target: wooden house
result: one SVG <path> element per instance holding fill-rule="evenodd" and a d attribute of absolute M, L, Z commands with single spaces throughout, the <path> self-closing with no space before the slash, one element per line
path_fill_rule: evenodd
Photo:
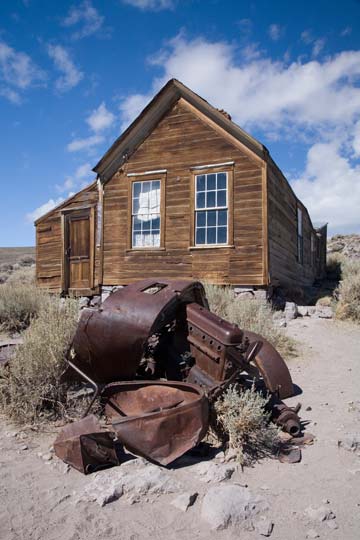
<path fill-rule="evenodd" d="M 290 185 L 264 146 L 234 123 L 228 114 L 215 108 L 177 80 L 172 79 L 166 84 L 122 135 L 118 138 L 93 169 L 97 175 L 97 180 L 36 221 L 36 272 L 38 285 L 65 294 L 91 295 L 97 293 L 105 286 L 124 285 L 146 277 L 179 279 L 187 278 L 235 286 L 264 288 L 270 285 L 301 286 L 310 285 L 324 273 L 326 246 L 326 226 L 315 230 L 306 208 L 295 195 Z"/>

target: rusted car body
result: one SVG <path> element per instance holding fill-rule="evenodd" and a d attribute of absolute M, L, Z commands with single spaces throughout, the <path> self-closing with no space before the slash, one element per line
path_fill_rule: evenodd
<path fill-rule="evenodd" d="M 88 381 L 92 381 L 105 406 L 105 412 L 118 439 L 132 452 L 165 466 L 199 443 L 207 432 L 209 419 L 209 403 L 222 393 L 226 387 L 235 382 L 246 385 L 253 380 L 259 381 L 273 396 L 276 402 L 274 418 L 290 432 L 299 433 L 301 428 L 297 412 L 285 406 L 280 400 L 293 394 L 293 385 L 289 371 L 283 359 L 270 343 L 261 336 L 240 328 L 210 312 L 203 287 L 200 282 L 161 280 L 145 280 L 125 287 L 110 295 L 100 308 L 83 309 L 72 346 L 70 365 Z M 80 435 L 81 427 L 70 433 L 69 444 L 74 449 L 73 433 Z"/>

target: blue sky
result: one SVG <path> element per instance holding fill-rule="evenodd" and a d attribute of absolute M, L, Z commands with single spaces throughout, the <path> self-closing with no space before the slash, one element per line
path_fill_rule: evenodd
<path fill-rule="evenodd" d="M 279 166 L 291 181 L 296 193 L 308 207 L 315 222 L 329 221 L 331 232 L 360 232 L 360 0 L 321 0 L 297 2 L 280 1 L 174 0 L 95 0 L 50 2 L 46 0 L 3 0 L 0 4 L 0 77 L 1 159 L 0 246 L 34 245 L 33 219 L 94 179 L 91 169 L 113 141 L 169 78 L 176 77 L 217 107 L 226 109 L 236 122 L 266 145 Z"/>

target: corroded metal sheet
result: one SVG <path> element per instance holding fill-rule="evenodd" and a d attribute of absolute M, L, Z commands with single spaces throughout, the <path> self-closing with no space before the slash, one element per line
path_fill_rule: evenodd
<path fill-rule="evenodd" d="M 209 419 L 208 402 L 201 388 L 195 385 L 172 381 L 168 382 L 158 381 L 127 382 L 110 384 L 104 389 L 103 396 L 108 400 L 105 410 L 106 415 L 111 419 L 113 428 L 119 439 L 128 450 L 162 465 L 167 465 L 198 444 L 207 432 Z"/>
<path fill-rule="evenodd" d="M 99 422 L 93 414 L 81 420 L 65 426 L 58 435 L 54 443 L 54 450 L 56 455 L 66 463 L 83 473 L 88 474 L 92 472 L 119 464 L 114 441 L 115 435 L 102 429 Z"/>

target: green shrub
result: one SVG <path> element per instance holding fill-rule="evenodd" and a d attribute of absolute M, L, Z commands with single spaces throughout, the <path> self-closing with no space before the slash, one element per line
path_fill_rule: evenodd
<path fill-rule="evenodd" d="M 77 324 L 78 308 L 77 301 L 69 299 L 60 305 L 59 298 L 49 298 L 24 334 L 24 341 L 17 349 L 14 357 L 0 380 L 0 404 L 2 411 L 14 420 L 20 423 L 37 422 L 43 419 L 55 419 L 65 415 L 66 397 L 66 388 L 60 381 L 61 375 L 65 367 L 65 356 L 72 339 Z"/>
<path fill-rule="evenodd" d="M 211 311 L 215 313 L 219 316 L 233 323 L 237 324 L 240 328 L 260 334 L 265 338 L 281 353 L 285 355 L 289 355 L 295 353 L 295 342 L 284 333 L 281 328 L 278 328 L 273 321 L 273 311 L 268 303 L 257 299 L 240 299 L 236 297 L 232 288 L 213 285 L 205 284 L 205 289 Z"/>
<path fill-rule="evenodd" d="M 345 318 L 356 322 L 360 322 L 360 261 L 347 259 L 344 258 L 341 265 L 341 275 L 342 279 L 338 287 L 335 292 L 335 295 L 338 300 L 336 307 L 336 314 L 337 318 L 344 320 Z"/>
<path fill-rule="evenodd" d="M 4 331 L 13 332 L 18 332 L 23 330 L 29 326 L 31 319 L 39 313 L 43 305 L 48 301 L 50 295 L 38 289 L 33 285 L 12 282 L 9 277 L 6 283 L 0 287 L 0 329 Z"/>
<path fill-rule="evenodd" d="M 270 413 L 266 412 L 265 409 L 269 399 L 264 397 L 255 390 L 254 385 L 249 389 L 244 389 L 238 386 L 231 386 L 226 391 L 215 403 L 214 407 L 219 427 L 229 438 L 229 447 L 236 451 L 237 458 L 241 465 L 247 465 L 263 457 L 272 455 L 278 447 L 279 441 L 279 428 L 270 422 Z"/>

